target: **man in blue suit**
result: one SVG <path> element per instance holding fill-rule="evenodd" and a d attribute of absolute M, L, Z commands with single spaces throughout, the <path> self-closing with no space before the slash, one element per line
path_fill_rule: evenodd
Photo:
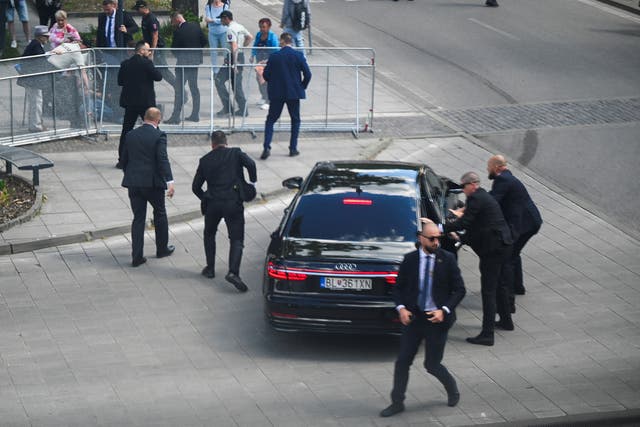
<path fill-rule="evenodd" d="M 265 161 L 270 155 L 274 124 L 279 118 L 283 108 L 286 103 L 291 120 L 291 132 L 289 148 L 289 156 L 293 157 L 300 154 L 297 148 L 297 142 L 300 126 L 300 99 L 306 99 L 305 91 L 311 79 L 312 75 L 303 53 L 292 48 L 292 36 L 288 33 L 283 33 L 280 37 L 280 43 L 281 49 L 277 52 L 272 53 L 263 72 L 263 77 L 268 83 L 268 92 L 270 104 L 265 126 L 264 148 L 260 158 Z"/>
<path fill-rule="evenodd" d="M 489 174 L 489 179 L 493 180 L 492 189 L 490 193 L 499 203 L 504 216 L 512 231 L 514 242 L 511 256 L 506 269 L 504 278 L 514 294 L 521 295 L 525 294 L 523 283 L 522 263 L 520 253 L 529 239 L 539 231 L 542 221 L 541 215 L 522 182 L 512 175 L 508 168 L 506 159 L 500 155 L 494 155 L 488 161 L 487 170 Z M 514 312 L 513 294 L 510 299 L 512 306 L 511 311 Z"/>

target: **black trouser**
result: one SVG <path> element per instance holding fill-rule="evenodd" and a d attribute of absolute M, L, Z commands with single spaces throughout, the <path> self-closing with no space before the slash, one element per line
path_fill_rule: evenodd
<path fill-rule="evenodd" d="M 162 252 L 166 251 L 168 244 L 168 221 L 165 206 L 165 190 L 160 188 L 129 187 L 128 192 L 132 211 L 134 216 L 131 229 L 132 239 L 132 260 L 139 260 L 143 257 L 144 235 L 147 203 L 152 204 L 155 232 L 156 252 Z"/>
<path fill-rule="evenodd" d="M 59 8 L 55 4 L 47 5 L 44 0 L 37 0 L 36 3 L 37 12 L 39 17 L 39 25 L 45 25 L 49 28 L 52 27 L 55 22 L 55 14 Z"/>
<path fill-rule="evenodd" d="M 243 78 L 243 67 L 238 67 L 236 73 L 232 68 L 224 67 L 216 74 L 215 81 L 215 86 L 221 101 L 222 111 L 233 113 L 230 106 L 232 105 L 229 92 L 226 87 L 226 83 L 230 78 L 231 82 L 231 86 L 234 92 L 236 103 L 236 111 L 245 112 L 246 98 L 243 91 L 243 86 L 242 82 Z M 244 56 L 240 53 L 238 56 L 238 61 L 240 64 L 244 63 Z"/>
<path fill-rule="evenodd" d="M 238 200 L 231 200 L 217 201 L 213 200 L 208 202 L 204 221 L 204 244 L 207 266 L 215 272 L 216 243 L 216 234 L 218 225 L 223 218 L 227 228 L 230 243 L 229 256 L 229 271 L 239 276 L 240 265 L 243 251 L 244 233 L 244 210 L 242 202 Z"/>
<path fill-rule="evenodd" d="M 125 107 L 124 114 L 122 129 L 118 149 L 118 162 L 121 159 L 126 135 L 129 131 L 133 129 L 138 117 L 144 120 L 144 115 L 148 107 L 130 106 L 132 107 Z"/>
<path fill-rule="evenodd" d="M 424 366 L 428 373 L 436 377 L 444 386 L 447 393 L 457 392 L 457 386 L 455 380 L 445 366 L 441 363 L 448 334 L 448 330 L 451 325 L 447 323 L 434 324 L 428 321 L 423 313 L 414 313 L 414 317 L 411 323 L 403 328 L 400 346 L 400 352 L 395 364 L 393 389 L 391 393 L 392 403 L 399 403 L 404 401 L 409 377 L 409 369 L 419 348 L 421 341 L 425 339 L 425 353 Z"/>
<path fill-rule="evenodd" d="M 509 302 L 509 289 L 507 284 L 501 279 L 503 270 L 509 259 L 511 245 L 504 245 L 502 248 L 488 255 L 480 256 L 479 268 L 481 276 L 481 289 L 483 316 L 482 325 L 482 335 L 487 336 L 493 336 L 496 312 L 500 315 L 501 320 L 511 321 L 511 316 Z"/>
<path fill-rule="evenodd" d="M 188 84 L 191 94 L 193 102 L 193 107 L 191 117 L 198 117 L 200 108 L 200 94 L 197 82 L 198 76 L 198 68 L 189 68 L 177 67 L 175 71 L 174 102 L 174 109 L 171 118 L 177 120 L 181 119 L 180 118 L 185 98 L 184 89 L 185 91 L 185 84 Z"/>
<path fill-rule="evenodd" d="M 522 250 L 526 244 L 539 230 L 539 228 L 534 229 L 534 230 L 524 233 L 518 237 L 513 246 L 510 265 L 511 265 L 513 277 L 512 282 L 512 289 L 514 292 L 519 291 L 524 294 L 525 289 L 523 285 L 523 276 L 521 254 Z"/>
<path fill-rule="evenodd" d="M 0 0 L 0 51 L 4 50 L 6 39 L 6 14 L 9 4 L 9 0 Z M 17 11 L 14 14 L 15 17 L 17 15 Z"/>

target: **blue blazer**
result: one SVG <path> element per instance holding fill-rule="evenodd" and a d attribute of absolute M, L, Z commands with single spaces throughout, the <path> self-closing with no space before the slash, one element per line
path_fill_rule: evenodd
<path fill-rule="evenodd" d="M 490 193 L 496 200 L 499 204 L 503 212 L 505 218 L 516 238 L 524 233 L 535 232 L 541 227 L 542 221 L 541 215 L 522 182 L 512 175 L 509 170 L 505 170 L 499 175 L 495 177 L 492 186 Z"/>
<path fill-rule="evenodd" d="M 285 46 L 278 51 L 271 54 L 265 67 L 263 74 L 264 79 L 268 82 L 268 94 L 270 100 L 280 100 L 282 101 L 300 99 L 306 99 L 305 91 L 311 79 L 312 75 L 306 60 L 302 52 L 295 50 L 289 46 Z"/>

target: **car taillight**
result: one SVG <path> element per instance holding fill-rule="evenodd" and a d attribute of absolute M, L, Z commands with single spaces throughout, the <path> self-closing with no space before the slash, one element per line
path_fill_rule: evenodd
<path fill-rule="evenodd" d="M 397 275 L 393 275 L 389 276 L 386 276 L 385 279 L 388 284 L 390 284 L 395 285 L 397 281 Z"/>
<path fill-rule="evenodd" d="M 295 272 L 290 271 L 283 267 L 275 264 L 273 262 L 269 262 L 267 268 L 268 276 L 279 280 L 302 281 L 307 279 L 307 275 L 303 273 Z"/>
<path fill-rule="evenodd" d="M 360 199 L 350 198 L 346 198 L 344 199 L 343 200 L 343 204 L 346 205 L 361 205 L 368 206 L 372 205 L 372 200 L 370 199 Z"/>
<path fill-rule="evenodd" d="M 271 311 L 271 315 L 274 317 L 283 318 L 290 318 L 292 319 L 297 318 L 299 317 L 295 314 L 285 313 Z"/>

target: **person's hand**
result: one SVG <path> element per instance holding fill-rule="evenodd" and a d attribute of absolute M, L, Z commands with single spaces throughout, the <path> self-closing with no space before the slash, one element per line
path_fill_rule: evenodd
<path fill-rule="evenodd" d="M 169 183 L 168 186 L 167 193 L 166 193 L 168 198 L 172 198 L 175 192 L 174 183 Z"/>
<path fill-rule="evenodd" d="M 119 30 L 124 33 L 127 33 L 127 27 L 126 29 L 125 25 L 120 25 Z"/>
<path fill-rule="evenodd" d="M 399 315 L 400 321 L 403 325 L 407 325 L 411 322 L 412 318 L 412 313 L 408 310 L 405 308 L 401 308 L 399 311 Z"/>
<path fill-rule="evenodd" d="M 428 311 L 427 310 L 426 314 L 431 317 L 428 317 L 428 320 L 433 323 L 441 323 L 444 319 L 444 314 L 443 310 L 439 309 L 438 310 Z"/>
<path fill-rule="evenodd" d="M 465 209 L 465 207 L 460 207 L 462 208 L 454 209 L 449 209 L 450 212 L 458 218 L 462 217 L 464 213 Z"/>

